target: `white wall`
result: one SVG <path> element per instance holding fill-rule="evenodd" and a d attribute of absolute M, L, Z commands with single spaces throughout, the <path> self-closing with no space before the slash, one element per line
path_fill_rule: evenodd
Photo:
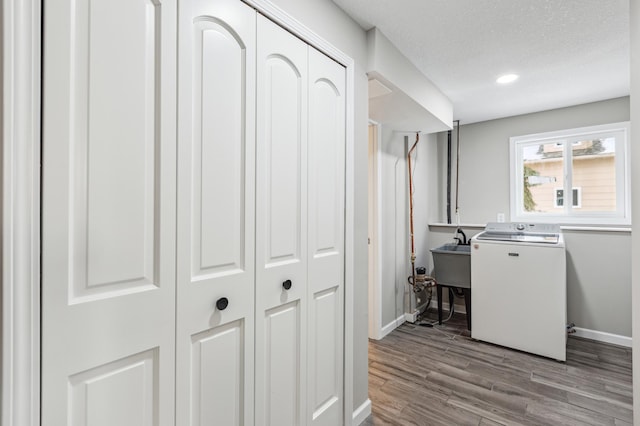
<path fill-rule="evenodd" d="M 510 192 L 509 185 L 509 137 L 565 129 L 629 120 L 629 97 L 461 126 L 460 183 L 459 194 L 461 223 L 480 224 L 496 220 L 497 213 L 505 213 L 508 221 Z M 577 327 L 624 336 L 631 336 L 631 238 L 630 233 L 581 231 L 565 231 L 567 251 L 568 320 L 575 323 Z M 439 200 L 438 214 L 431 217 L 431 222 L 446 222 L 443 188 L 446 186 L 446 133 L 438 136 L 439 180 L 424 196 Z M 451 228 L 431 227 L 428 238 L 430 245 L 434 247 L 451 238 Z M 468 236 L 482 230 L 465 228 Z M 455 192 L 452 196 L 452 214 L 455 207 Z M 455 178 L 451 186 L 455 189 Z"/>
<path fill-rule="evenodd" d="M 395 130 L 432 132 L 442 131 L 451 128 L 453 109 L 451 101 L 406 57 L 390 42 L 378 28 L 372 28 L 367 32 L 368 48 L 368 66 L 367 71 L 370 78 L 374 78 L 390 89 L 392 93 L 370 99 L 369 106 L 370 117 L 377 122 L 381 122 Z"/>
<path fill-rule="evenodd" d="M 368 260 L 367 239 L 367 171 L 368 145 L 367 78 L 365 70 L 367 62 L 366 32 L 332 2 L 325 0 L 271 0 L 279 7 L 327 41 L 354 59 L 356 71 L 355 92 L 355 123 L 356 129 L 355 148 L 355 194 L 346 194 L 355 197 L 354 254 L 355 272 L 354 292 L 355 296 L 353 324 L 354 330 L 353 342 L 354 368 L 353 374 L 354 384 L 353 402 L 355 409 L 368 400 L 368 353 L 367 264 Z"/>

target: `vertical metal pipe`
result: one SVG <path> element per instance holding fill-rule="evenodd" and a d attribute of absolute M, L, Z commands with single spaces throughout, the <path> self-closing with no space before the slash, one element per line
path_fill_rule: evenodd
<path fill-rule="evenodd" d="M 457 131 L 456 142 L 457 149 L 456 158 L 456 197 L 455 206 L 456 220 L 459 221 L 459 205 L 458 201 L 459 183 L 459 169 L 460 147 L 459 135 L 460 129 L 460 124 L 459 120 L 455 120 L 456 124 Z"/>
<path fill-rule="evenodd" d="M 449 224 L 453 223 L 451 221 L 451 165 L 452 157 L 451 159 L 452 137 L 452 132 L 450 129 L 447 133 L 447 187 L 446 191 L 447 201 L 447 223 Z"/>
<path fill-rule="evenodd" d="M 415 261 L 416 257 L 415 252 L 414 231 L 413 214 L 413 186 L 412 167 L 411 156 L 419 141 L 419 132 L 417 132 L 415 142 L 411 148 L 408 152 L 407 159 L 408 163 L 409 185 L 409 193 L 410 215 L 410 230 L 411 252 L 412 281 L 412 285 L 415 285 Z"/>

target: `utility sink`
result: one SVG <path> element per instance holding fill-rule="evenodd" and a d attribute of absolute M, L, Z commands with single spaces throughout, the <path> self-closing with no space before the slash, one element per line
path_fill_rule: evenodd
<path fill-rule="evenodd" d="M 464 288 L 471 288 L 470 249 L 469 245 L 447 244 L 430 250 L 432 254 L 434 262 L 434 275 L 438 284 L 448 286 Z"/>

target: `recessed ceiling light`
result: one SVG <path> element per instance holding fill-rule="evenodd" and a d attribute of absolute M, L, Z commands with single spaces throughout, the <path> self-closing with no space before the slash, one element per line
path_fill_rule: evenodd
<path fill-rule="evenodd" d="M 520 77 L 516 74 L 507 74 L 499 77 L 496 81 L 497 83 L 502 84 L 507 84 L 513 82 L 519 78 Z"/>

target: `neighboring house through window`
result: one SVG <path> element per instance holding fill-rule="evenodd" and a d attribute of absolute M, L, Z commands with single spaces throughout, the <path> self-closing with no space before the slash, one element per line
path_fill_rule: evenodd
<path fill-rule="evenodd" d="M 562 208 L 564 205 L 564 189 L 560 188 L 555 188 L 555 193 L 554 208 Z M 572 192 L 572 208 L 581 208 L 581 189 L 573 187 Z"/>
<path fill-rule="evenodd" d="M 511 220 L 516 221 L 531 221 L 576 224 L 630 224 L 629 169 L 627 159 L 629 122 L 514 137 L 510 138 L 511 152 Z M 566 193 L 571 193 L 571 202 L 566 201 Z"/>

